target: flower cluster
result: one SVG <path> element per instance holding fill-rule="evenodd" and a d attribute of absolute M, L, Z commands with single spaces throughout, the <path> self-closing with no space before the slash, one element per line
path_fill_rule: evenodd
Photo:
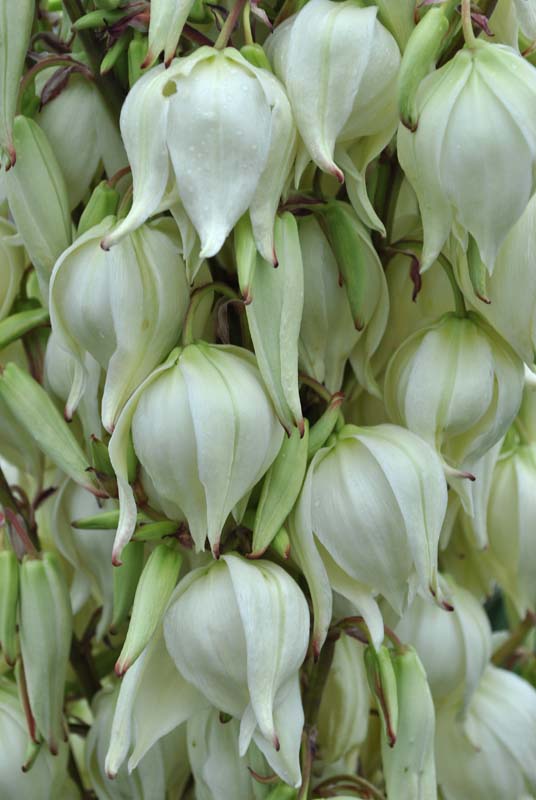
<path fill-rule="evenodd" d="M 304 800 L 357 797 L 402 800 L 526 800 L 536 797 L 536 230 L 536 0 L 223 0 L 0 0 L 0 798 L 43 800 Z"/>

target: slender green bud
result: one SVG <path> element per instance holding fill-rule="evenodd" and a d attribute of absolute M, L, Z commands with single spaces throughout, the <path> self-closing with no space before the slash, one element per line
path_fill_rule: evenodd
<path fill-rule="evenodd" d="M 114 611 L 110 629 L 113 634 L 126 618 L 131 609 L 139 579 L 143 569 L 144 553 L 144 544 L 140 542 L 129 542 L 122 551 L 122 563 L 114 569 L 113 575 L 114 585 L 113 589 L 114 597 Z"/>
<path fill-rule="evenodd" d="M 119 520 L 119 509 L 104 512 L 94 515 L 76 520 L 71 523 L 74 528 L 85 530 L 112 530 L 117 528 Z M 143 513 L 138 513 L 137 518 L 137 524 L 143 524 L 153 521 Z"/>
<path fill-rule="evenodd" d="M 56 754 L 64 737 L 63 714 L 64 689 L 72 634 L 72 614 L 68 586 L 58 558 L 54 553 L 47 552 L 39 559 L 24 558 L 20 571 L 20 642 L 30 705 L 38 729 L 45 740 L 52 754 Z"/>
<path fill-rule="evenodd" d="M 95 0 L 95 4 L 97 8 L 107 11 L 116 9 L 125 2 L 123 0 Z"/>
<path fill-rule="evenodd" d="M 88 461 L 73 434 L 43 387 L 15 363 L 9 362 L 0 375 L 0 397 L 23 428 L 34 438 L 37 445 L 54 463 L 76 482 L 97 496 L 105 496 L 88 470 L 89 466 Z"/>
<path fill-rule="evenodd" d="M 272 67 L 264 50 L 260 44 L 249 44 L 242 47 L 240 50 L 241 55 L 250 63 L 254 66 L 272 71 Z"/>
<path fill-rule="evenodd" d="M 388 796 L 400 800 L 436 800 L 437 794 L 434 754 L 435 717 L 434 706 L 424 669 L 415 650 L 411 647 L 404 647 L 403 651 L 393 654 L 393 666 L 396 677 L 399 709 L 399 723 L 396 744 L 392 747 L 391 742 L 382 737 L 382 758 Z"/>
<path fill-rule="evenodd" d="M 337 393 L 332 398 L 330 403 L 322 415 L 310 429 L 308 447 L 308 457 L 312 458 L 317 451 L 324 446 L 327 441 L 336 428 L 337 423 L 341 417 L 340 407 L 344 399 L 343 393 Z"/>
<path fill-rule="evenodd" d="M 291 542 L 289 534 L 285 527 L 281 527 L 269 546 L 281 559 L 286 560 L 290 557 L 291 549 Z"/>
<path fill-rule="evenodd" d="M 401 64 L 398 82 L 398 102 L 400 116 L 403 124 L 412 131 L 416 130 L 418 123 L 418 113 L 416 103 L 416 95 L 420 84 L 437 60 L 442 42 L 449 28 L 449 22 L 441 8 L 432 8 L 426 14 L 414 30 L 406 47 Z"/>
<path fill-rule="evenodd" d="M 377 304 L 372 301 L 378 293 L 378 277 L 374 270 L 370 268 L 370 246 L 364 226 L 360 223 L 351 206 L 344 202 L 332 201 L 322 208 L 321 217 L 325 224 L 326 232 L 338 265 L 346 290 L 355 327 L 359 331 L 363 330 Z"/>
<path fill-rule="evenodd" d="M 25 334 L 37 327 L 47 324 L 49 318 L 48 311 L 42 308 L 35 308 L 19 312 L 8 317 L 0 322 L 0 350 L 2 350 L 10 344 L 20 338 Z"/>
<path fill-rule="evenodd" d="M 77 235 L 81 236 L 91 228 L 101 223 L 107 217 L 116 214 L 120 197 L 118 192 L 115 188 L 111 187 L 107 181 L 101 181 L 94 190 L 80 218 Z"/>
<path fill-rule="evenodd" d="M 10 550 L 0 551 L 0 646 L 3 652 L 5 660 L 9 666 L 13 666 L 18 655 L 17 634 L 17 615 L 19 584 L 19 568 L 17 558 L 14 552 Z"/>
<path fill-rule="evenodd" d="M 102 441 L 93 435 L 90 440 L 90 450 L 92 465 L 97 473 L 110 477 L 114 477 L 115 474 L 109 458 L 108 448 L 105 442 Z"/>
<path fill-rule="evenodd" d="M 88 13 L 78 19 L 71 27 L 76 31 L 90 30 L 111 25 L 120 20 L 125 14 L 124 10 L 102 9 L 98 9 Z"/>
<path fill-rule="evenodd" d="M 257 262 L 257 250 L 249 215 L 245 214 L 240 219 L 236 225 L 234 231 L 234 242 L 238 279 L 240 289 L 245 305 L 251 303 L 252 299 L 251 289 Z"/>
<path fill-rule="evenodd" d="M 165 521 L 152 522 L 143 525 L 136 530 L 133 536 L 133 541 L 144 542 L 158 541 L 167 536 L 171 536 L 177 533 L 179 526 L 177 522 L 165 520 Z"/>
<path fill-rule="evenodd" d="M 0 0 L 0 7 L 0 123 L 0 147 L 6 152 L 10 166 L 14 166 L 17 157 L 12 128 L 15 115 L 20 81 L 23 72 L 35 11 L 35 0 L 17 0 L 16 5 L 10 0 Z"/>
<path fill-rule="evenodd" d="M 304 434 L 301 438 L 298 428 L 294 428 L 289 436 L 284 438 L 277 457 L 268 471 L 264 480 L 260 498 L 257 509 L 253 531 L 252 558 L 260 557 L 278 533 L 295 503 L 303 483 L 307 464 L 308 448 L 308 423 L 305 419 Z"/>
<path fill-rule="evenodd" d="M 367 647 L 364 654 L 367 676 L 370 690 L 376 701 L 384 735 L 390 747 L 394 746 L 397 739 L 398 721 L 398 701 L 396 677 L 391 656 L 391 651 L 383 644 L 377 651 L 371 646 Z"/>
<path fill-rule="evenodd" d="M 177 582 L 182 562 L 182 555 L 175 549 L 163 543 L 155 548 L 146 563 L 140 578 L 135 595 L 131 619 L 126 639 L 115 667 L 116 674 L 122 676 L 136 660 L 146 646 L 161 620 L 169 599 Z"/>
<path fill-rule="evenodd" d="M 130 33 L 128 32 L 120 36 L 106 53 L 100 65 L 100 71 L 101 75 L 108 73 L 115 66 L 122 54 L 126 51 L 130 41 Z"/>
<path fill-rule="evenodd" d="M 48 283 L 56 260 L 72 242 L 72 226 L 67 187 L 61 170 L 51 146 L 43 130 L 36 122 L 23 116 L 16 116 L 13 126 L 13 139 L 17 154 L 17 164 L 6 173 L 5 179 L 10 210 L 29 256 L 36 269 L 44 302 L 48 301 Z"/>
<path fill-rule="evenodd" d="M 135 32 L 134 37 L 130 43 L 128 50 L 128 67 L 129 85 L 131 88 L 143 74 L 142 66 L 147 56 L 147 41 L 146 37 L 139 35 Z"/>

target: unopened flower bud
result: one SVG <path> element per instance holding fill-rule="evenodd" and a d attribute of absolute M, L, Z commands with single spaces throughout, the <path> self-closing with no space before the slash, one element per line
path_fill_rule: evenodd
<path fill-rule="evenodd" d="M 339 269 L 335 255 L 316 217 L 311 215 L 298 220 L 300 243 L 304 272 L 304 306 L 300 331 L 299 350 L 300 365 L 305 373 L 326 386 L 332 392 L 337 392 L 341 388 L 345 366 L 352 350 L 360 336 L 355 327 L 345 287 L 341 285 Z"/>
<path fill-rule="evenodd" d="M 289 103 L 283 89 L 275 77 L 266 70 L 254 67 L 235 49 L 226 47 L 223 51 L 202 47 L 186 57 L 176 59 L 167 71 L 159 66 L 152 69 L 135 84 L 122 108 L 121 129 L 132 170 L 134 185 L 134 200 L 129 214 L 104 240 L 104 246 L 110 247 L 146 220 L 160 205 L 170 178 L 174 175 L 179 199 L 201 240 L 201 259 L 215 255 L 240 217 L 249 210 L 257 247 L 265 260 L 274 261 L 273 225 L 276 209 L 294 156 L 296 135 Z"/>
<path fill-rule="evenodd" d="M 17 155 L 12 128 L 16 110 L 20 81 L 24 68 L 26 55 L 29 44 L 35 9 L 33 0 L 20 0 L 15 8 L 9 0 L 3 0 L 0 4 L 0 95 L 1 99 L 0 108 L 0 146 L 5 152 L 9 164 L 13 167 L 16 161 Z"/>
<path fill-rule="evenodd" d="M 359 383 L 373 393 L 379 396 L 379 391 L 370 368 L 370 357 L 377 349 L 385 330 L 389 309 L 389 298 L 383 268 L 376 252 L 373 247 L 368 233 L 349 205 L 343 202 L 331 201 L 321 211 L 328 237 L 346 292 L 355 328 L 360 335 L 352 351 L 350 360 Z"/>
<path fill-rule="evenodd" d="M 415 333 L 404 342 L 391 359 L 386 373 L 384 400 L 391 420 L 406 426 L 427 441 L 455 468 L 474 462 L 499 441 L 513 421 L 520 406 L 523 386 L 523 365 L 510 346 L 474 312 L 462 317 L 450 312 L 434 324 Z"/>
<path fill-rule="evenodd" d="M 182 561 L 182 555 L 174 548 L 162 543 L 155 548 L 147 560 L 137 586 L 128 633 L 115 668 L 118 675 L 123 675 L 135 661 L 146 646 L 158 625 L 177 581 Z"/>
<path fill-rule="evenodd" d="M 377 0 L 378 9 L 378 15 L 380 20 L 394 36 L 403 53 L 410 36 L 415 26 L 415 4 L 414 0 Z"/>
<path fill-rule="evenodd" d="M 303 431 L 303 421 L 298 382 L 298 342 L 303 309 L 304 283 L 303 267 L 296 218 L 288 212 L 275 219 L 275 245 L 278 261 L 277 269 L 260 257 L 253 274 L 250 286 L 252 302 L 246 305 L 246 314 L 259 368 L 279 418 L 289 435 L 294 425 Z"/>
<path fill-rule="evenodd" d="M 165 363 L 151 374 L 133 396 L 120 417 L 110 443 L 110 455 L 118 480 L 121 514 L 114 551 L 114 561 L 118 561 L 122 549 L 133 533 L 136 517 L 136 507 L 132 490 L 128 483 L 127 466 L 128 442 L 131 429 L 136 456 L 149 477 L 168 518 L 180 520 L 186 516 L 197 551 L 203 551 L 207 536 L 215 555 L 219 553 L 219 540 L 225 520 L 235 506 L 253 487 L 268 469 L 278 453 L 284 433 L 280 426 L 252 355 L 241 348 L 197 343 L 173 352 Z"/>
<path fill-rule="evenodd" d="M 473 800 L 498 800 L 530 797 L 536 790 L 536 689 L 512 672 L 488 666 L 470 704 L 466 718 L 460 720 L 454 707 L 447 706 L 438 710 L 435 748 L 438 783 L 445 800 L 458 800 L 464 796 Z"/>
<path fill-rule="evenodd" d="M 74 74 L 69 77 L 67 84 L 60 93 L 44 105 L 36 117 L 36 121 L 44 131 L 61 167 L 67 189 L 70 208 L 75 208 L 83 199 L 91 184 L 101 162 L 108 177 L 127 165 L 127 160 L 117 125 L 99 90 L 94 82 L 79 74 Z"/>
<path fill-rule="evenodd" d="M 18 653 L 17 634 L 17 617 L 19 586 L 19 567 L 16 555 L 12 550 L 2 550 L 0 554 L 0 648 L 8 665 L 12 666 L 15 662 Z"/>
<path fill-rule="evenodd" d="M 534 535 L 534 526 L 536 522 L 536 444 L 521 444 L 499 456 L 493 475 L 490 492 L 487 519 L 489 550 L 486 554 L 486 559 L 497 581 L 514 605 L 519 615 L 523 617 L 527 611 L 536 611 L 536 588 L 534 578 L 536 566 L 536 541 Z"/>
<path fill-rule="evenodd" d="M 446 611 L 424 601 L 417 596 L 396 627 L 397 635 L 405 642 L 414 646 L 425 669 L 431 692 L 436 701 L 442 701 L 449 696 L 461 699 L 466 707 L 491 657 L 491 629 L 485 611 L 470 592 L 458 585 L 451 579 L 444 579 L 446 583 L 445 591 L 453 605 L 453 611 Z"/>
<path fill-rule="evenodd" d="M 488 272 L 492 272 L 498 250 L 509 231 L 521 216 L 534 192 L 535 186 L 532 166 L 536 158 L 536 121 L 531 113 L 536 96 L 536 70 L 513 49 L 477 39 L 473 46 L 464 48 L 442 67 L 424 79 L 417 94 L 418 127 L 414 133 L 401 126 L 398 135 L 398 152 L 401 165 L 417 194 L 423 218 L 424 231 L 423 270 L 431 265 L 441 250 L 456 220 L 463 236 L 472 235 Z M 505 185 L 513 187 L 512 191 L 504 192 Z"/>
<path fill-rule="evenodd" d="M 0 320 L 4 319 L 9 313 L 14 300 L 19 291 L 19 287 L 26 263 L 26 258 L 22 247 L 14 245 L 9 239 L 16 234 L 16 228 L 6 220 L 0 218 Z"/>
<path fill-rule="evenodd" d="M 189 300 L 189 292 L 184 265 L 180 256 L 180 242 L 177 229 L 171 220 L 164 219 L 142 226 L 110 252 L 103 251 L 100 245 L 103 235 L 112 228 L 115 218 L 109 218 L 76 240 L 57 262 L 51 279 L 50 298 L 52 327 L 59 342 L 76 360 L 76 368 L 70 395 L 66 405 L 66 416 L 70 418 L 84 394 L 87 375 L 84 363 L 85 353 L 89 353 L 106 372 L 102 404 L 102 422 L 107 431 L 112 431 L 122 408 L 134 391 L 165 356 L 177 341 Z"/>
<path fill-rule="evenodd" d="M 63 708 L 66 675 L 72 635 L 72 614 L 67 583 L 58 557 L 53 552 L 45 552 L 41 558 L 24 558 L 20 572 L 20 642 L 30 705 L 38 729 L 53 755 L 59 751 L 60 742 L 64 739 Z"/>
<path fill-rule="evenodd" d="M 364 655 L 364 661 L 366 669 L 366 675 L 371 694 L 375 699 L 382 727 L 383 737 L 388 743 L 389 747 L 394 747 L 397 737 L 399 711 L 397 683 L 390 649 L 384 645 L 375 650 L 370 644 L 366 649 Z"/>
<path fill-rule="evenodd" d="M 116 214 L 118 208 L 120 197 L 119 193 L 115 188 L 111 187 L 107 181 L 101 181 L 94 189 L 85 208 L 80 218 L 77 231 L 78 237 L 82 236 L 89 230 L 102 222 L 108 217 Z"/>
<path fill-rule="evenodd" d="M 281 568 L 267 560 L 247 561 L 236 555 L 224 555 L 219 562 L 192 572 L 179 584 L 175 601 L 170 606 L 164 619 L 164 630 L 167 647 L 177 667 L 184 677 L 198 688 L 214 706 L 240 720 L 239 753 L 244 755 L 253 739 L 277 774 L 294 787 L 300 784 L 299 754 L 303 717 L 297 672 L 305 656 L 308 642 L 309 612 L 305 598 L 295 581 Z"/>
<path fill-rule="evenodd" d="M 175 55 L 181 33 L 195 0 L 154 0 L 151 5 L 148 47 L 149 47 L 144 66 L 151 66 L 163 51 L 165 63 L 169 66 Z"/>
<path fill-rule="evenodd" d="M 434 705 L 423 666 L 415 650 L 411 647 L 404 646 L 403 650 L 393 653 L 392 658 L 398 696 L 399 718 L 397 741 L 392 748 L 382 736 L 382 759 L 388 796 L 400 800 L 437 800 L 436 774 L 434 756 L 434 741 L 435 719 Z"/>
<path fill-rule="evenodd" d="M 23 116 L 16 116 L 13 127 L 14 142 L 17 152 L 17 164 L 5 175 L 9 205 L 17 229 L 21 236 L 31 261 L 36 269 L 44 302 L 48 305 L 48 284 L 56 260 L 72 242 L 72 226 L 66 184 L 58 162 L 46 135 L 36 122 Z"/>
<path fill-rule="evenodd" d="M 131 609 L 139 579 L 143 570 L 144 560 L 144 542 L 131 541 L 124 547 L 121 565 L 116 565 L 113 571 L 113 613 L 111 629 L 114 633 L 119 626 L 127 617 Z"/>
<path fill-rule="evenodd" d="M 309 424 L 305 421 L 304 435 L 300 436 L 299 430 L 295 427 L 290 436 L 284 437 L 279 452 L 264 479 L 253 526 L 252 557 L 261 555 L 279 532 L 287 517 L 293 508 L 302 486 L 307 465 L 309 433 Z"/>
<path fill-rule="evenodd" d="M 15 419 L 35 440 L 40 450 L 77 483 L 100 497 L 104 494 L 95 480 L 88 471 L 89 464 L 87 458 L 65 420 L 61 416 L 52 400 L 41 385 L 15 363 L 9 362 L 0 374 L 0 399 L 4 402 Z"/>

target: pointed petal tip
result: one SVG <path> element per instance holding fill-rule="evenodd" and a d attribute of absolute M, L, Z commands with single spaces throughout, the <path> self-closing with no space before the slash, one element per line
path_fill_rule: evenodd
<path fill-rule="evenodd" d="M 119 658 L 116 662 L 114 666 L 114 671 L 118 678 L 122 678 L 130 667 L 130 663 L 127 661 L 123 661 Z"/>
<path fill-rule="evenodd" d="M 274 748 L 278 753 L 280 750 L 280 742 L 278 737 L 277 734 L 274 733 L 273 740 L 273 744 Z"/>
<path fill-rule="evenodd" d="M 339 184 L 343 185 L 345 182 L 345 177 L 343 172 L 335 163 L 329 168 L 329 173 L 335 177 Z"/>
<path fill-rule="evenodd" d="M 300 439 L 302 439 L 305 433 L 305 422 L 303 417 L 296 421 L 296 426 L 298 429 L 300 435 Z"/>
<path fill-rule="evenodd" d="M 358 332 L 360 332 L 364 329 L 365 325 L 364 321 L 359 318 L 355 318 L 354 320 L 354 324 L 355 328 Z"/>
<path fill-rule="evenodd" d="M 115 551 L 115 549 L 112 553 L 112 564 L 114 567 L 118 567 L 122 566 L 123 563 L 120 557 L 121 553 L 121 551 Z"/>

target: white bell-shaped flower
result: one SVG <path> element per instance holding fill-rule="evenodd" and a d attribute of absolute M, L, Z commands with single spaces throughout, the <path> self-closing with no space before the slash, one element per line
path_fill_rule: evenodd
<path fill-rule="evenodd" d="M 239 753 L 244 755 L 253 739 L 271 766 L 285 782 L 298 787 L 301 781 L 299 751 L 304 718 L 299 689 L 299 669 L 305 657 L 309 635 L 309 612 L 306 600 L 296 582 L 279 566 L 264 560 L 248 561 L 235 554 L 222 556 L 221 561 L 191 572 L 179 585 L 164 619 L 164 632 L 168 650 L 181 674 L 202 692 L 215 707 L 240 720 Z"/>
<path fill-rule="evenodd" d="M 257 247 L 265 259 L 274 262 L 273 223 L 278 204 L 295 152 L 296 133 L 289 103 L 281 84 L 269 71 L 252 66 L 235 48 L 216 49 L 203 46 L 187 57 L 174 60 L 168 70 L 158 65 L 137 81 L 128 96 L 121 113 L 121 130 L 132 170 L 134 185 L 134 199 L 129 215 L 104 239 L 103 246 L 110 247 L 152 215 L 161 204 L 170 178 L 174 177 L 178 196 L 201 241 L 201 259 L 215 255 L 240 217 L 249 210 Z"/>
<path fill-rule="evenodd" d="M 465 720 L 460 720 L 454 706 L 438 710 L 436 722 L 436 737 L 435 746 L 438 783 L 445 800 L 459 800 L 464 797 L 473 800 L 503 800 L 507 798 L 525 799 L 533 796 L 536 791 L 536 691 L 530 684 L 511 672 L 489 666 L 486 671 L 471 702 Z"/>
<path fill-rule="evenodd" d="M 462 699 L 464 707 L 469 702 L 488 664 L 491 654 L 491 628 L 485 611 L 471 593 L 448 578 L 444 578 L 446 585 L 445 590 L 453 604 L 453 610 L 447 611 L 424 601 L 417 596 L 396 627 L 397 635 L 405 642 L 414 646 L 424 667 L 433 697 L 438 702 L 448 697 Z"/>
<path fill-rule="evenodd" d="M 417 194 L 423 218 L 424 231 L 423 270 L 432 265 L 443 247 L 452 228 L 464 244 L 468 233 L 474 238 L 485 266 L 492 273 L 498 251 L 507 234 L 523 213 L 535 190 L 536 138 L 536 69 L 509 46 L 488 43 L 479 39 L 472 46 L 462 49 L 440 69 L 431 73 L 420 85 L 417 95 L 418 126 L 414 133 L 400 125 L 398 135 L 398 152 L 401 165 Z"/>
<path fill-rule="evenodd" d="M 120 417 L 110 443 L 110 457 L 118 479 L 121 516 L 114 546 L 114 561 L 132 534 L 136 523 L 136 506 L 132 490 L 128 483 L 127 455 L 130 430 L 136 455 L 147 474 L 165 512 L 172 519 L 187 519 L 197 551 L 203 550 L 207 536 L 215 556 L 219 551 L 220 534 L 230 512 L 266 472 L 278 453 L 284 433 L 262 381 L 253 355 L 240 347 L 210 345 L 199 342 L 174 351 L 163 365 L 155 370 L 133 395 Z"/>
<path fill-rule="evenodd" d="M 396 80 L 401 56 L 395 40 L 377 19 L 377 7 L 362 8 L 352 1 L 311 0 L 295 15 L 276 28 L 266 47 L 276 73 L 285 85 L 304 147 L 299 152 L 296 177 L 297 182 L 310 159 L 323 171 L 333 175 L 342 183 L 347 178 L 350 197 L 356 211 L 370 227 L 384 230 L 367 196 L 365 174 L 368 165 L 388 143 L 396 130 Z"/>
<path fill-rule="evenodd" d="M 109 217 L 75 241 L 57 261 L 51 280 L 50 299 L 52 327 L 60 345 L 76 359 L 76 368 L 65 414 L 70 417 L 83 397 L 87 380 L 84 354 L 89 353 L 106 372 L 101 412 L 104 427 L 112 432 L 122 408 L 134 391 L 177 342 L 189 301 L 189 291 L 184 264 L 180 255 L 180 238 L 174 223 L 168 219 L 160 219 L 135 231 L 109 254 L 100 247 L 101 238 L 113 227 L 114 217 Z"/>
<path fill-rule="evenodd" d="M 313 599 L 315 626 L 313 643 L 316 651 L 322 646 L 331 614 L 330 584 L 335 591 L 350 600 L 367 623 L 373 643 L 378 647 L 383 639 L 383 622 L 373 595 L 381 593 L 398 613 L 402 613 L 417 591 L 426 596 L 432 594 L 442 603 L 437 570 L 438 543 L 447 504 L 447 488 L 441 462 L 429 445 L 407 430 L 391 425 L 382 425 L 366 428 L 347 425 L 339 434 L 335 443 L 318 451 L 310 465 L 293 522 L 292 549 L 309 583 Z"/>
<path fill-rule="evenodd" d="M 240 726 L 237 720 L 232 719 L 222 724 L 219 711 L 213 707 L 195 715 L 187 723 L 188 754 L 196 789 L 196 800 L 227 800 L 231 798 L 251 798 L 251 800 L 264 800 L 271 791 L 270 785 L 261 783 L 250 773 L 249 768 L 260 776 L 269 775 L 271 771 L 264 758 L 254 743 L 251 744 L 246 755 L 240 756 L 238 747 Z"/>
<path fill-rule="evenodd" d="M 450 312 L 432 325 L 413 334 L 402 344 L 389 362 L 384 383 L 384 403 L 393 422 L 404 425 L 427 441 L 455 468 L 463 466 L 467 469 L 500 440 L 514 420 L 521 402 L 523 385 L 523 364 L 506 342 L 476 314 L 471 312 L 464 317 Z"/>

